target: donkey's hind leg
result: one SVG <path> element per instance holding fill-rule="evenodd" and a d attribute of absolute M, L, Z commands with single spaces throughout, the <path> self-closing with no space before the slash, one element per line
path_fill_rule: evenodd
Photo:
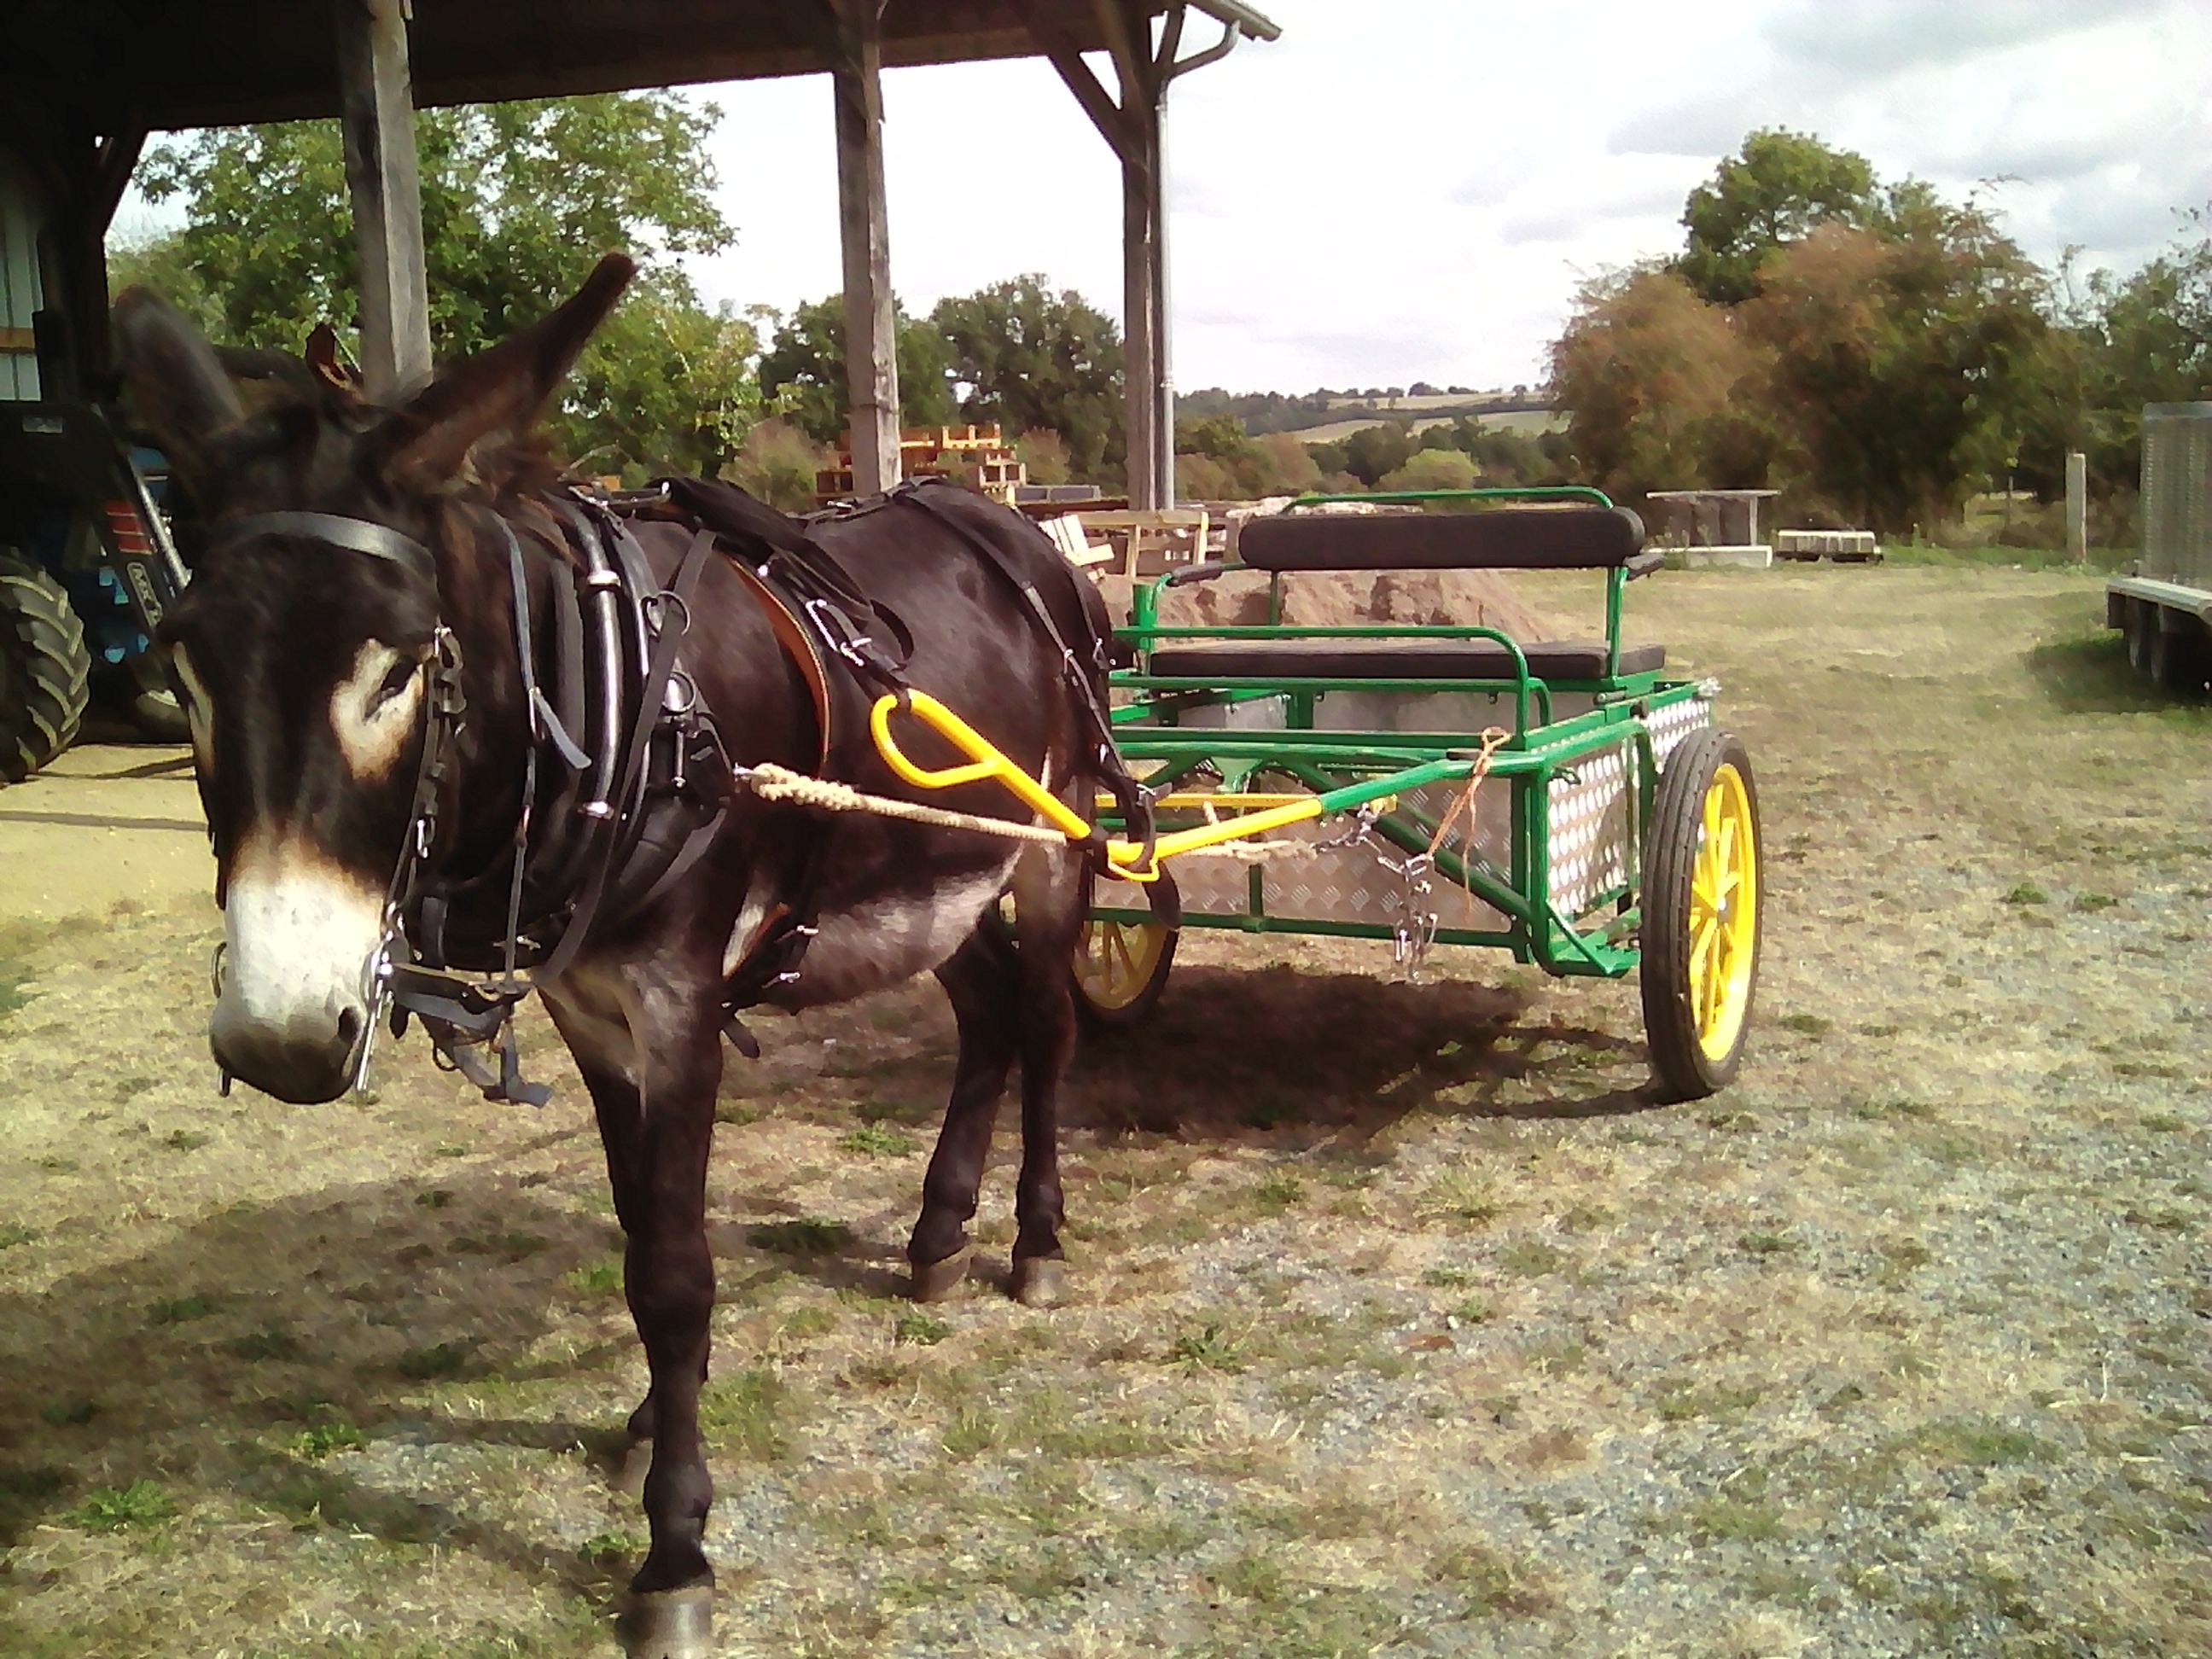
<path fill-rule="evenodd" d="M 1065 1260 L 1059 1232 L 1065 1217 L 1059 1169 L 1058 1093 L 1077 1039 L 1073 991 L 1073 959 L 1089 896 L 1088 868 L 1083 856 L 1071 850 L 1025 850 L 1013 877 L 1018 965 L 1016 1019 L 1023 1082 L 1023 1158 L 1017 1189 L 1017 1235 L 1012 1251 L 1012 1294 L 1028 1306 L 1054 1306 L 1064 1295 Z"/>
<path fill-rule="evenodd" d="M 997 1109 L 1016 1054 L 1016 986 L 1019 970 L 1012 945 L 994 912 L 937 972 L 956 1013 L 959 1046 L 954 1083 L 940 1134 L 926 1176 L 922 1207 L 908 1246 L 915 1300 L 927 1302 L 950 1296 L 967 1277 L 969 1237 L 966 1226 L 975 1214 Z"/>

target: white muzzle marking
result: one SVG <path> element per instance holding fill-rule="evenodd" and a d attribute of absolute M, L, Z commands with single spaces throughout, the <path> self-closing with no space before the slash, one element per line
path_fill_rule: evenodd
<path fill-rule="evenodd" d="M 367 965 L 383 939 L 383 891 L 339 869 L 317 849 L 296 841 L 268 848 L 248 848 L 236 862 L 228 886 L 222 984 L 209 1030 L 218 1060 L 253 1085 L 287 1099 L 331 1098 L 341 1090 L 370 1014 Z"/>

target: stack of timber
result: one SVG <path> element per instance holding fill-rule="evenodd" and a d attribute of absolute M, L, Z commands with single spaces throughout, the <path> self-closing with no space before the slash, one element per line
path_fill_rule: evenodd
<path fill-rule="evenodd" d="M 1825 558 L 1836 562 L 1881 562 L 1883 555 L 1874 532 L 1865 530 L 1786 529 L 1775 532 L 1774 552 L 1778 558 L 1813 562 Z"/>
<path fill-rule="evenodd" d="M 1013 504 L 1017 489 L 1028 483 L 1025 465 L 1005 441 L 999 425 L 905 428 L 901 434 L 901 466 L 902 477 L 941 477 L 1009 506 Z M 822 505 L 855 495 L 850 432 L 842 437 L 836 466 L 817 472 L 817 495 Z"/>

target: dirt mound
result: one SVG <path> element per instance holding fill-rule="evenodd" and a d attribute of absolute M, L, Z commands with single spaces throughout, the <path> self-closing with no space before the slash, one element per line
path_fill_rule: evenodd
<path fill-rule="evenodd" d="M 1370 624 L 1486 626 L 1525 641 L 1563 637 L 1559 623 L 1519 599 L 1503 574 L 1489 571 L 1385 571 L 1375 572 L 1318 572 L 1290 574 L 1284 578 L 1282 623 L 1304 627 L 1336 627 Z M 1165 592 L 1158 619 L 1163 626 L 1250 626 L 1267 623 L 1267 578 L 1248 570 Z M 1130 585 L 1126 578 L 1109 578 L 1108 600 L 1117 619 L 1128 617 Z"/>

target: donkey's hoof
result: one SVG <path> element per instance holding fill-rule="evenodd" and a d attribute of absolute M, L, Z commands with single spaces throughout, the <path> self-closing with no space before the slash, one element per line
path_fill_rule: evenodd
<path fill-rule="evenodd" d="M 1066 1298 L 1066 1261 L 1060 1257 L 1030 1257 L 1014 1260 L 1009 1289 L 1013 1298 L 1028 1308 L 1046 1309 L 1060 1306 Z"/>
<path fill-rule="evenodd" d="M 969 1278 L 972 1250 L 970 1247 L 963 1247 L 955 1254 L 936 1262 L 913 1266 L 912 1299 L 919 1304 L 945 1300 L 957 1291 Z"/>
<path fill-rule="evenodd" d="M 617 1623 L 617 1637 L 629 1659 L 714 1659 L 712 1586 L 697 1586 L 680 1589 L 634 1594 Z"/>
<path fill-rule="evenodd" d="M 647 1477 L 650 1471 L 653 1453 L 653 1441 L 650 1438 L 633 1438 L 628 1442 L 615 1461 L 611 1476 L 611 1484 L 615 1491 L 634 1499 L 641 1499 Z"/>

